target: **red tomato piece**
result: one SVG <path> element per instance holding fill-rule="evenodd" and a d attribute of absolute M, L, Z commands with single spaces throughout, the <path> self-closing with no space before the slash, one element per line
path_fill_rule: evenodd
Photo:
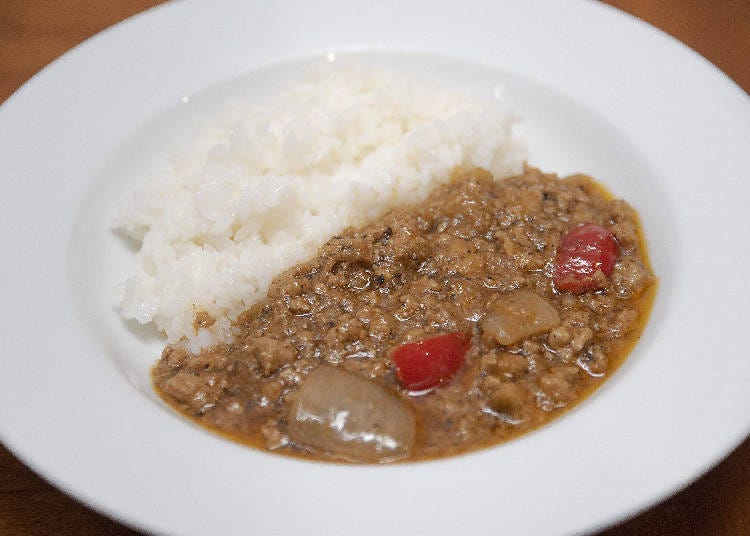
<path fill-rule="evenodd" d="M 391 357 L 396 367 L 396 372 L 399 379 L 406 388 L 413 391 L 421 391 L 449 381 L 463 365 L 466 354 L 471 344 L 471 336 L 466 333 L 456 332 L 430 338 L 414 343 L 408 343 L 400 346 L 393 351 Z"/>
<path fill-rule="evenodd" d="M 569 232 L 562 241 L 558 249 L 553 270 L 553 279 L 555 287 L 559 291 L 575 293 L 581 293 L 602 288 L 607 283 L 603 276 L 609 277 L 612 273 L 619 250 L 619 245 L 613 234 L 605 228 L 598 225 L 588 223 L 579 226 Z"/>

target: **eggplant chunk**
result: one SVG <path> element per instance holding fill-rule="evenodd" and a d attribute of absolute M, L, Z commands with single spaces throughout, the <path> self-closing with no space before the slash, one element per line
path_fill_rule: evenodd
<path fill-rule="evenodd" d="M 415 417 L 409 405 L 376 383 L 341 369 L 328 366 L 320 366 L 308 375 L 292 402 L 288 417 L 288 433 L 293 442 L 304 447 L 313 447 L 333 456 L 351 461 L 370 462 L 387 462 L 408 457 L 413 447 L 416 432 Z"/>

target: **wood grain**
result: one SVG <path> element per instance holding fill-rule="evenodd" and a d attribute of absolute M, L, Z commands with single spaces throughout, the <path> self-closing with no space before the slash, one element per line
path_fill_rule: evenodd
<path fill-rule="evenodd" d="M 90 36 L 123 19 L 159 3 L 155 0 L 85 0 L 47 1 L 0 0 L 0 102 L 51 61 Z M 600 533 L 599 536 L 653 535 L 657 536 L 681 535 L 750 536 L 750 440 L 747 440 L 722 463 L 677 495 L 634 518 Z M 645 20 L 669 33 L 706 57 L 726 73 L 747 92 L 750 88 L 750 0 L 607 0 L 606 2 Z M 55 535 L 62 536 L 90 536 L 99 535 L 132 536 L 138 533 L 91 510 L 52 487 L 28 469 L 6 449 L 0 446 L 0 535 L 29 536 Z"/>

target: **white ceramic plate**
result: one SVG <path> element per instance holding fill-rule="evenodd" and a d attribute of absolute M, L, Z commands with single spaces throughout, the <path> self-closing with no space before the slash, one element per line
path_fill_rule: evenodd
<path fill-rule="evenodd" d="M 65 491 L 123 522 L 164 534 L 496 534 L 565 534 L 596 529 L 640 510 L 690 482 L 735 447 L 750 431 L 750 360 L 747 351 L 750 246 L 741 236 L 749 193 L 750 102 L 745 94 L 710 64 L 667 36 L 612 9 L 587 1 L 460 2 L 359 0 L 319 3 L 301 1 L 184 3 L 163 6 L 116 26 L 75 49 L 36 76 L 0 109 L 0 176 L 5 189 L 0 214 L 6 246 L 2 269 L 3 306 L 0 310 L 0 438 L 26 463 Z M 119 321 L 110 289 L 129 272 L 127 246 L 109 230 L 114 201 L 185 126 L 214 110 L 221 98 L 238 91 L 267 93 L 313 56 L 346 50 L 453 83 L 466 83 L 488 90 L 502 82 L 508 102 L 522 113 L 532 163 L 557 172 L 583 171 L 595 175 L 640 210 L 660 286 L 651 322 L 633 355 L 605 386 L 571 413 L 539 431 L 499 447 L 443 461 L 378 467 L 359 467 L 311 463 L 257 452 L 208 434 L 166 409 L 151 392 L 147 373 L 162 344 L 153 334 Z"/>

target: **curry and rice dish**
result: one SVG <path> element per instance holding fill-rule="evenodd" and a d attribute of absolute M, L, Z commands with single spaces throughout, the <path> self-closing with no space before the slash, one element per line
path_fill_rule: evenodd
<path fill-rule="evenodd" d="M 583 399 L 613 372 L 636 342 L 647 319 L 655 288 L 636 214 L 626 202 L 613 199 L 589 177 L 578 175 L 561 179 L 526 166 L 526 150 L 514 127 L 518 119 L 494 90 L 491 98 L 362 62 L 321 62 L 270 98 L 228 102 L 226 110 L 202 123 L 124 200 L 115 226 L 139 244 L 132 276 L 120 287 L 122 317 L 153 325 L 166 336 L 167 346 L 151 372 L 155 389 L 169 405 L 206 428 L 243 443 L 282 454 L 322 460 L 375 463 L 449 456 L 497 444 L 539 427 Z"/>
<path fill-rule="evenodd" d="M 656 285 L 648 263 L 637 215 L 625 201 L 612 199 L 594 180 L 581 174 L 562 179 L 528 167 L 519 175 L 497 180 L 480 168 L 455 174 L 450 182 L 436 188 L 420 203 L 399 206 L 365 226 L 347 228 L 326 242 L 314 257 L 273 278 L 266 297 L 237 317 L 234 341 L 205 348 L 197 354 L 179 345 L 168 345 L 152 372 L 157 391 L 172 407 L 210 429 L 244 443 L 283 454 L 333 461 L 374 462 L 429 459 L 462 453 L 506 441 L 550 421 L 593 391 L 618 366 L 637 340 L 648 316 Z M 208 327 L 215 319 L 200 310 L 194 316 L 194 330 Z"/>

